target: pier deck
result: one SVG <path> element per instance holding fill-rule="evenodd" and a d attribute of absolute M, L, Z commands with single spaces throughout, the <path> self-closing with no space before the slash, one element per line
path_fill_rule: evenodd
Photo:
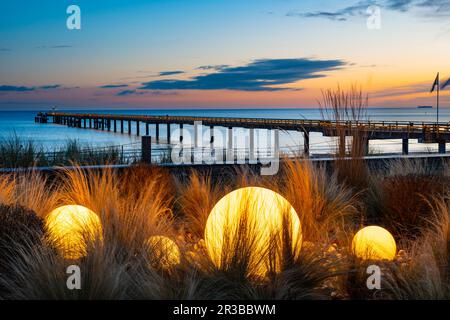
<path fill-rule="evenodd" d="M 284 119 L 216 117 L 174 116 L 125 115 L 54 112 L 49 112 L 44 115 L 52 119 L 53 123 L 77 127 L 111 131 L 124 133 L 124 122 L 127 122 L 127 134 L 132 134 L 134 123 L 134 134 L 141 135 L 140 124 L 145 122 L 146 126 L 145 136 L 149 134 L 149 125 L 156 125 L 156 140 L 159 141 L 159 125 L 179 125 L 182 129 L 183 125 L 194 125 L 199 122 L 204 126 L 208 126 L 212 129 L 217 126 L 228 128 L 267 129 L 271 130 L 298 131 L 304 134 L 304 152 L 309 153 L 309 132 L 319 132 L 326 136 L 344 136 L 351 136 L 357 133 L 363 135 L 368 140 L 403 139 L 403 154 L 408 154 L 408 139 L 417 139 L 421 143 L 439 143 L 439 153 L 446 153 L 446 143 L 450 141 L 450 123 L 392 121 L 336 121 L 292 119 Z M 167 137 L 170 142 L 170 130 L 167 130 Z M 210 142 L 213 143 L 214 137 L 212 133 Z M 39 117 L 36 117 L 36 122 L 39 122 Z"/>

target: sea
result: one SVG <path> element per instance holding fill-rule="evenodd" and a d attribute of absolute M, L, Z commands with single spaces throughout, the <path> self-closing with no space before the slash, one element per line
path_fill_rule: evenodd
<path fill-rule="evenodd" d="M 125 127 L 125 134 L 89 129 L 74 128 L 51 123 L 45 124 L 40 124 L 33 122 L 37 111 L 0 111 L 0 142 L 16 136 L 23 141 L 31 140 L 49 152 L 63 147 L 70 140 L 76 140 L 79 144 L 88 148 L 100 148 L 114 146 L 125 148 L 138 148 L 141 138 L 134 134 L 128 135 Z M 168 115 L 185 116 L 255 118 L 295 119 L 305 119 L 322 120 L 323 116 L 320 109 L 302 108 L 288 109 L 175 109 L 153 110 L 97 110 L 93 109 L 85 110 L 60 110 L 66 112 L 134 115 Z M 368 108 L 367 113 L 367 118 L 372 121 L 436 122 L 436 109 L 402 108 Z M 321 133 L 310 133 L 310 154 L 326 154 L 332 152 L 337 147 L 336 139 L 332 137 L 323 137 Z M 373 154 L 390 154 L 401 153 L 402 147 L 402 140 L 370 140 L 369 152 Z M 300 132 L 280 132 L 279 143 L 282 150 L 290 150 L 294 152 L 303 148 L 303 138 Z M 424 144 L 412 139 L 410 139 L 410 152 L 436 152 L 438 148 L 437 144 Z M 265 130 L 261 129 L 256 132 L 256 146 L 260 147 L 271 141 L 270 134 Z M 215 142 L 216 146 L 226 145 L 227 134 L 225 128 L 217 128 Z M 440 122 L 450 122 L 450 108 L 441 108 L 439 116 Z M 193 135 L 193 127 L 185 126 L 184 143 L 188 143 Z M 206 144 L 209 139 L 209 133 L 208 128 L 203 128 L 203 139 Z M 166 137 L 166 126 L 162 125 L 160 129 L 160 137 Z M 157 147 L 164 148 L 170 145 L 162 139 Z M 155 136 L 155 127 L 150 125 L 150 135 Z M 235 135 L 245 135 L 245 131 L 236 131 Z M 142 123 L 141 133 L 145 133 L 145 128 Z M 177 130 L 173 124 L 171 130 Z"/>

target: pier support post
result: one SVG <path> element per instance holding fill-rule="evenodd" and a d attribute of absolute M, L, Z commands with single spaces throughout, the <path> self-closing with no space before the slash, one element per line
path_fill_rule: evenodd
<path fill-rule="evenodd" d="M 159 142 L 159 123 L 156 123 L 156 129 L 155 127 L 156 135 L 156 141 Z"/>
<path fill-rule="evenodd" d="M 138 137 L 140 134 L 140 121 L 136 121 L 136 133 Z"/>
<path fill-rule="evenodd" d="M 202 137 L 201 131 L 201 127 L 200 123 L 202 122 L 195 121 L 194 124 L 194 148 L 198 148 L 200 145 L 201 140 L 200 142 L 201 137 Z M 200 136 L 200 139 L 199 138 Z"/>
<path fill-rule="evenodd" d="M 408 155 L 409 153 L 409 139 L 407 138 L 403 138 L 402 141 L 402 154 L 404 155 Z"/>
<path fill-rule="evenodd" d="M 364 146 L 364 152 L 363 156 L 368 156 L 369 154 L 369 141 L 371 141 L 367 138 L 364 138 L 363 144 Z"/>
<path fill-rule="evenodd" d="M 182 145 L 183 141 L 183 129 L 184 131 L 183 126 L 183 124 L 180 124 L 180 134 L 179 141 Z"/>
<path fill-rule="evenodd" d="M 305 129 L 304 131 L 303 129 L 303 133 L 304 149 L 304 155 L 305 157 L 309 157 L 310 151 L 310 135 L 309 131 Z"/>
<path fill-rule="evenodd" d="M 105 128 L 105 119 L 101 119 L 101 129 L 104 130 Z"/>
<path fill-rule="evenodd" d="M 273 156 L 276 162 L 277 161 L 279 160 L 280 151 L 279 136 L 279 130 L 278 128 L 274 130 L 274 151 Z"/>
<path fill-rule="evenodd" d="M 146 130 L 146 134 L 148 137 L 149 133 L 149 123 L 147 122 L 145 124 Z"/>
<path fill-rule="evenodd" d="M 344 157 L 346 153 L 346 137 L 345 132 L 340 132 L 339 135 L 339 156 Z"/>
<path fill-rule="evenodd" d="M 120 120 L 121 124 L 121 132 L 123 135 L 124 131 L 124 121 L 122 120 Z"/>
<path fill-rule="evenodd" d="M 152 162 L 151 159 L 152 151 L 151 140 L 151 136 L 149 136 L 145 135 L 147 136 L 142 136 L 141 145 L 141 150 L 142 162 L 149 164 Z"/>
<path fill-rule="evenodd" d="M 232 163 L 234 162 L 234 158 L 233 139 L 233 127 L 229 127 L 228 130 L 227 149 L 227 153 L 226 162 L 228 163 Z"/>
<path fill-rule="evenodd" d="M 170 123 L 167 123 L 167 143 L 170 144 L 171 142 L 171 134 Z"/>
<path fill-rule="evenodd" d="M 118 120 L 114 119 L 114 124 L 113 122 L 114 129 L 113 127 L 114 132 L 117 132 L 117 121 Z"/>
<path fill-rule="evenodd" d="M 214 126 L 210 126 L 210 148 L 213 149 L 214 147 Z"/>
<path fill-rule="evenodd" d="M 128 121 L 128 134 L 131 135 L 132 129 L 131 121 L 129 119 Z"/>
<path fill-rule="evenodd" d="M 86 122 L 86 118 L 83 118 L 83 125 L 85 129 L 87 126 Z"/>
<path fill-rule="evenodd" d="M 92 129 L 92 118 L 89 118 L 89 128 Z"/>
<path fill-rule="evenodd" d="M 272 154 L 272 131 L 271 129 L 267 129 L 267 153 L 266 151 L 267 156 L 271 156 Z"/>
<path fill-rule="evenodd" d="M 444 140 L 440 140 L 439 143 L 439 153 L 441 154 L 445 154 L 446 152 L 446 141 Z"/>
<path fill-rule="evenodd" d="M 252 164 L 256 163 L 257 162 L 257 158 L 255 154 L 255 137 L 254 128 L 250 128 L 249 131 L 249 163 Z"/>

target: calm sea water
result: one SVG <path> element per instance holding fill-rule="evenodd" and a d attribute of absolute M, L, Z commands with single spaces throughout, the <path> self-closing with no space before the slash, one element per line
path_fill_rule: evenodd
<path fill-rule="evenodd" d="M 71 128 L 65 126 L 50 124 L 34 124 L 34 117 L 37 111 L 0 111 L 0 139 L 4 139 L 15 135 L 26 140 L 31 139 L 49 151 L 62 146 L 70 139 L 77 140 L 83 145 L 90 147 L 116 146 L 121 145 L 130 146 L 137 146 L 140 141 L 139 137 L 132 135 L 83 129 Z M 196 110 L 82 110 L 69 110 L 71 112 L 127 114 L 160 115 L 185 115 L 192 116 L 269 118 L 290 119 L 321 119 L 322 117 L 319 109 L 244 109 L 240 110 L 230 109 L 201 109 Z M 436 109 L 398 108 L 369 108 L 368 113 L 369 119 L 375 121 L 436 121 Z M 335 138 L 324 137 L 319 133 L 310 133 L 311 153 L 327 153 L 336 146 Z M 370 141 L 370 151 L 374 153 L 384 153 L 401 152 L 401 141 L 397 140 Z M 294 149 L 303 148 L 303 139 L 300 133 L 294 132 L 287 133 L 283 132 L 279 135 L 281 148 Z M 437 144 L 419 144 L 414 140 L 410 140 L 410 152 L 425 152 L 437 150 Z M 443 108 L 440 112 L 440 122 L 450 122 L 450 109 Z M 225 129 L 217 128 L 216 146 L 220 144 L 220 140 L 226 139 Z M 268 133 L 264 130 L 260 130 L 257 134 L 257 143 L 265 139 Z M 165 126 L 161 126 L 160 137 L 166 137 Z M 186 126 L 185 129 L 192 133 L 192 126 Z M 155 135 L 155 130 L 152 125 L 150 135 Z M 205 142 L 209 136 L 205 130 Z M 145 132 L 145 128 L 141 127 L 141 132 Z"/>

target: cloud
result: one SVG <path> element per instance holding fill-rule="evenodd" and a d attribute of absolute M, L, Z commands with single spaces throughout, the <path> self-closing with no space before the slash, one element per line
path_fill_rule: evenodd
<path fill-rule="evenodd" d="M 5 85 L 1 85 L 0 88 L 0 92 L 20 92 L 33 91 L 37 88 L 34 87 L 18 86 Z"/>
<path fill-rule="evenodd" d="M 196 69 L 200 70 L 221 70 L 226 68 L 230 66 L 228 65 L 203 65 L 205 66 L 201 66 Z"/>
<path fill-rule="evenodd" d="M 301 13 L 296 12 L 292 11 L 287 14 L 288 17 L 295 17 L 316 18 L 323 18 L 331 20 L 340 21 L 347 21 L 349 17 L 353 16 L 362 15 L 366 14 L 366 11 L 369 6 L 374 4 L 374 1 L 368 0 L 364 1 L 360 1 L 353 5 L 334 11 L 321 11 Z"/>
<path fill-rule="evenodd" d="M 448 0 L 422 0 L 417 6 L 422 9 L 423 9 L 423 15 L 427 16 L 436 17 L 446 17 L 450 16 L 450 1 Z"/>
<path fill-rule="evenodd" d="M 6 85 L 0 85 L 0 92 L 28 92 L 37 90 L 41 89 L 42 90 L 46 90 L 57 89 L 61 87 L 61 85 L 57 84 L 53 84 L 55 85 L 46 85 L 35 87 L 20 86 Z"/>
<path fill-rule="evenodd" d="M 414 4 L 415 0 L 387 0 L 386 3 L 386 7 L 391 10 L 397 11 L 404 12 L 408 11 Z"/>
<path fill-rule="evenodd" d="M 157 90 L 153 91 L 145 91 L 129 90 L 126 90 L 119 92 L 115 95 L 118 96 L 138 95 L 144 95 L 163 96 L 169 96 L 178 95 L 178 93 L 176 92 L 169 92 Z"/>
<path fill-rule="evenodd" d="M 70 45 L 57 45 L 49 46 L 44 45 L 36 47 L 38 49 L 57 49 L 72 48 L 72 46 Z"/>
<path fill-rule="evenodd" d="M 172 96 L 180 94 L 178 92 L 168 91 L 163 91 L 157 90 L 155 91 L 150 91 L 149 94 L 155 96 Z"/>
<path fill-rule="evenodd" d="M 156 90 L 228 90 L 251 91 L 273 91 L 290 90 L 290 88 L 284 87 L 273 87 L 276 86 L 291 84 L 300 80 L 324 77 L 321 72 L 336 70 L 346 65 L 346 62 L 339 60 L 315 60 L 303 58 L 296 59 L 264 59 L 256 60 L 244 66 L 232 67 L 225 67 L 212 73 L 199 75 L 188 80 L 181 80 L 173 79 L 152 81 L 144 83 L 139 89 Z"/>
<path fill-rule="evenodd" d="M 126 84 L 109 84 L 107 85 L 103 85 L 98 87 L 104 89 L 108 89 L 123 88 L 128 87 L 128 85 Z"/>
<path fill-rule="evenodd" d="M 57 84 L 53 85 L 46 85 L 38 87 L 40 89 L 48 90 L 51 89 L 57 89 L 61 87 L 61 85 Z"/>
<path fill-rule="evenodd" d="M 420 93 L 423 92 L 429 92 L 431 87 L 431 84 L 421 83 L 417 83 L 419 84 L 414 84 L 402 86 L 395 87 L 374 92 L 370 94 L 370 97 L 377 98 L 395 97 L 400 96 Z"/>
<path fill-rule="evenodd" d="M 433 83 L 433 79 L 428 82 L 424 82 L 411 84 L 402 86 L 394 87 L 371 93 L 370 96 L 374 98 L 380 98 L 393 97 L 409 95 L 414 94 L 430 94 L 430 96 L 430 97 L 435 96 L 429 93 Z M 445 83 L 448 78 L 441 78 L 441 85 Z M 440 90 L 450 90 L 450 85 L 444 89 Z"/>
<path fill-rule="evenodd" d="M 185 72 L 183 71 L 163 71 L 159 73 L 159 76 L 168 76 L 173 75 L 182 74 Z"/>
<path fill-rule="evenodd" d="M 352 5 L 333 11 L 300 12 L 290 11 L 286 16 L 293 17 L 316 18 L 323 18 L 336 21 L 347 21 L 350 17 L 367 15 L 367 8 L 372 5 L 378 5 L 382 10 L 385 9 L 398 12 L 406 12 L 414 10 L 419 14 L 423 16 L 427 16 L 442 17 L 450 15 L 450 0 L 386 0 L 382 1 L 368 0 L 362 0 Z"/>
<path fill-rule="evenodd" d="M 138 92 L 135 90 L 125 90 L 121 91 L 115 94 L 118 96 L 125 96 L 130 95 L 141 94 L 143 93 Z"/>

